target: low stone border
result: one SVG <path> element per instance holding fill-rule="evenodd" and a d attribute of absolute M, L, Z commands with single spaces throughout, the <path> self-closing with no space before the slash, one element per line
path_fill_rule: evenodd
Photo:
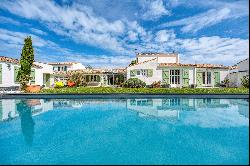
<path fill-rule="evenodd" d="M 249 99 L 249 94 L 149 94 L 135 93 L 129 94 L 131 93 L 117 93 L 97 94 L 34 94 L 24 93 L 21 93 L 17 94 L 0 94 L 0 99 L 120 99 L 141 98 L 174 98 L 178 97 L 187 98 L 209 98 L 228 99 Z"/>

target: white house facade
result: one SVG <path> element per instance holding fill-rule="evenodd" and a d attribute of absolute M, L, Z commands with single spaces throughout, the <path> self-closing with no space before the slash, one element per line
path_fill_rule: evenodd
<path fill-rule="evenodd" d="M 231 71 L 230 69 L 228 76 L 227 74 L 227 78 L 229 81 L 229 86 L 232 87 L 241 87 L 242 79 L 245 76 L 249 76 L 249 58 L 245 59 L 237 63 Z"/>
<path fill-rule="evenodd" d="M 66 72 L 75 70 L 79 70 L 86 69 L 81 63 L 71 62 L 46 63 L 38 62 L 34 62 L 31 71 L 31 75 L 32 79 L 30 80 L 30 84 L 33 85 L 38 85 L 46 87 L 50 87 L 54 85 L 56 81 L 65 81 L 67 80 L 66 76 L 64 80 L 64 74 L 58 74 L 58 72 Z M 0 87 L 4 88 L 11 87 L 16 87 L 20 86 L 19 81 L 18 83 L 17 78 L 18 72 L 21 66 L 20 65 L 19 60 L 8 57 L 2 56 L 0 56 Z"/>
<path fill-rule="evenodd" d="M 19 61 L 16 59 L 11 58 L 2 56 L 0 56 L 0 87 L 4 87 L 19 86 L 19 82 L 17 80 L 17 76 L 20 66 Z M 30 84 L 43 85 L 43 67 L 35 64 L 33 64 L 31 71 L 31 77 Z"/>
<path fill-rule="evenodd" d="M 193 85 L 197 87 L 216 87 L 220 85 L 221 81 L 223 81 L 228 74 L 230 68 L 222 65 L 204 64 L 182 64 L 179 62 L 179 58 L 178 54 L 174 53 L 170 54 L 156 53 L 140 53 L 142 54 L 137 54 L 136 63 L 127 67 L 127 79 L 132 78 L 138 78 L 145 82 L 147 85 L 151 85 L 153 82 L 157 82 L 159 81 L 163 84 L 167 84 L 171 87 L 189 87 Z"/>

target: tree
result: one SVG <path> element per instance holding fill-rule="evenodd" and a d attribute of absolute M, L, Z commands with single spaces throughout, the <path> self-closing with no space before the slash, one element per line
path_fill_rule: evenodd
<path fill-rule="evenodd" d="M 136 60 L 132 60 L 129 66 L 136 64 L 138 62 Z"/>
<path fill-rule="evenodd" d="M 32 40 L 30 36 L 24 39 L 24 44 L 21 55 L 20 61 L 21 67 L 18 73 L 17 78 L 21 85 L 21 89 L 24 90 L 26 87 L 28 83 L 31 78 L 30 76 L 31 72 L 31 68 L 33 64 L 34 60 L 34 52 L 32 44 Z"/>
<path fill-rule="evenodd" d="M 249 88 L 249 76 L 244 76 L 241 80 L 242 82 L 241 83 L 243 87 L 248 88 Z"/>

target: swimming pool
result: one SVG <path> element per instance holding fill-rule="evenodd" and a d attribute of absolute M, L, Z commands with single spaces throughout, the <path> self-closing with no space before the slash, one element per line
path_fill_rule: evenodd
<path fill-rule="evenodd" d="M 249 164 L 249 103 L 248 99 L 218 99 L 206 98 L 200 99 L 180 98 L 177 97 L 173 98 L 152 98 L 116 99 L 6 99 L 0 100 L 0 164 Z"/>

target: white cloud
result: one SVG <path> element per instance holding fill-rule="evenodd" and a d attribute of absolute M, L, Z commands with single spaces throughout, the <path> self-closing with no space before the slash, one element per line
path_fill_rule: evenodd
<path fill-rule="evenodd" d="M 4 52 L 9 54 L 4 56 L 9 56 L 11 55 L 17 58 L 20 54 L 24 43 L 24 38 L 31 35 L 33 43 L 32 41 L 32 43 L 35 49 L 36 58 L 41 58 L 42 56 L 46 56 L 47 54 L 45 51 L 45 49 L 63 55 L 71 53 L 71 51 L 65 48 L 61 48 L 60 46 L 53 42 L 49 40 L 45 40 L 33 34 L 24 33 L 20 32 L 11 31 L 3 29 L 0 28 L 0 43 L 1 47 L 0 48 L 0 52 Z"/>
<path fill-rule="evenodd" d="M 182 59 L 184 63 L 195 63 L 193 62 L 202 63 L 223 64 L 230 65 L 234 64 L 239 61 L 246 58 L 247 57 L 249 57 L 249 40 L 247 39 L 231 38 L 222 38 L 218 36 L 212 36 L 210 37 L 203 37 L 196 39 L 187 39 L 179 40 L 179 47 L 182 51 L 183 49 L 184 54 Z"/>
<path fill-rule="evenodd" d="M 1 23 L 10 24 L 17 25 L 21 25 L 21 23 L 20 22 L 7 17 L 0 16 L 0 21 Z"/>
<path fill-rule="evenodd" d="M 158 26 L 160 28 L 172 27 L 177 26 L 182 26 L 181 31 L 185 33 L 190 33 L 188 32 L 195 33 L 204 28 L 212 26 L 225 20 L 231 19 L 235 19 L 240 17 L 249 15 L 249 10 L 246 6 L 245 2 L 241 1 L 232 3 L 229 3 L 218 1 L 213 3 L 215 3 L 215 4 L 207 2 L 200 2 L 195 5 L 210 7 L 212 7 L 213 8 L 205 12 L 189 17 L 178 20 L 168 22 Z"/>
<path fill-rule="evenodd" d="M 162 0 L 155 0 L 151 1 L 143 1 L 143 4 L 144 10 L 142 11 L 146 12 L 142 15 L 142 19 L 147 20 L 153 20 L 158 19 L 163 16 L 166 15 L 171 15 L 171 12 L 170 11 L 166 9 Z"/>
<path fill-rule="evenodd" d="M 50 30 L 73 39 L 77 42 L 82 43 L 88 44 L 115 51 L 119 50 L 123 50 L 119 38 L 124 37 L 126 33 L 125 27 L 130 27 L 124 25 L 129 22 L 118 20 L 110 22 L 105 19 L 101 17 L 96 16 L 91 9 L 85 6 L 79 6 L 78 4 L 74 4 L 71 6 L 60 6 L 52 1 L 37 1 L 25 0 L 21 0 L 17 2 L 12 1 L 8 1 L 0 4 L 0 8 L 6 9 L 10 12 L 23 17 L 30 19 L 37 19 L 43 22 Z"/>
<path fill-rule="evenodd" d="M 156 33 L 156 39 L 155 37 L 156 41 L 157 42 L 166 42 L 174 40 L 176 36 L 174 32 L 169 30 L 161 30 Z"/>
<path fill-rule="evenodd" d="M 185 18 L 180 20 L 170 22 L 160 25 L 161 28 L 165 27 L 182 26 L 181 31 L 185 33 L 191 32 L 194 33 L 206 27 L 208 27 L 216 24 L 222 21 L 223 20 L 228 19 L 230 16 L 230 9 L 226 8 L 224 8 L 219 10 L 213 9 L 212 9 L 204 13 L 199 14 L 194 16 Z"/>
<path fill-rule="evenodd" d="M 31 31 L 36 34 L 41 35 L 47 35 L 47 33 L 39 29 L 34 28 L 30 28 Z"/>
<path fill-rule="evenodd" d="M 167 28 L 162 30 L 156 31 L 146 30 L 136 21 L 130 21 L 124 19 L 110 21 L 100 16 L 97 16 L 91 8 L 74 3 L 71 5 L 58 6 L 54 1 L 42 1 L 21 0 L 17 1 L 4 1 L 4 3 L 0 3 L 0 8 L 5 9 L 12 13 L 28 19 L 38 20 L 49 29 L 59 35 L 72 40 L 77 43 L 86 44 L 111 51 L 113 56 L 101 55 L 90 55 L 80 54 L 66 48 L 62 48 L 57 44 L 32 34 L 32 37 L 40 59 L 55 60 L 78 60 L 85 64 L 89 63 L 95 66 L 126 66 L 134 57 L 134 50 L 145 52 L 149 51 L 158 52 L 165 52 L 176 51 L 181 53 L 181 59 L 186 63 L 194 63 L 195 59 L 199 63 L 210 63 L 233 64 L 242 59 L 249 56 L 248 46 L 249 40 L 234 38 L 224 38 L 217 36 L 204 37 L 187 39 L 178 38 L 173 30 Z M 178 26 L 182 26 L 182 32 L 196 32 L 205 27 L 213 25 L 226 19 L 244 16 L 246 12 L 235 12 L 243 7 L 239 5 L 234 6 L 226 5 L 219 7 L 221 8 L 211 9 L 204 13 L 198 15 L 168 23 L 163 27 Z M 2 44 L 1 50 L 11 48 L 16 51 L 20 52 L 24 37 L 29 34 L 0 29 L 0 44 Z M 151 9 L 159 7 L 159 11 L 164 14 L 165 10 L 159 6 L 164 5 L 162 1 L 148 1 L 156 4 Z M 38 35 L 43 33 L 36 29 L 29 29 Z M 153 13 L 154 16 L 162 16 L 162 14 Z M 47 49 L 52 50 L 46 52 Z"/>

